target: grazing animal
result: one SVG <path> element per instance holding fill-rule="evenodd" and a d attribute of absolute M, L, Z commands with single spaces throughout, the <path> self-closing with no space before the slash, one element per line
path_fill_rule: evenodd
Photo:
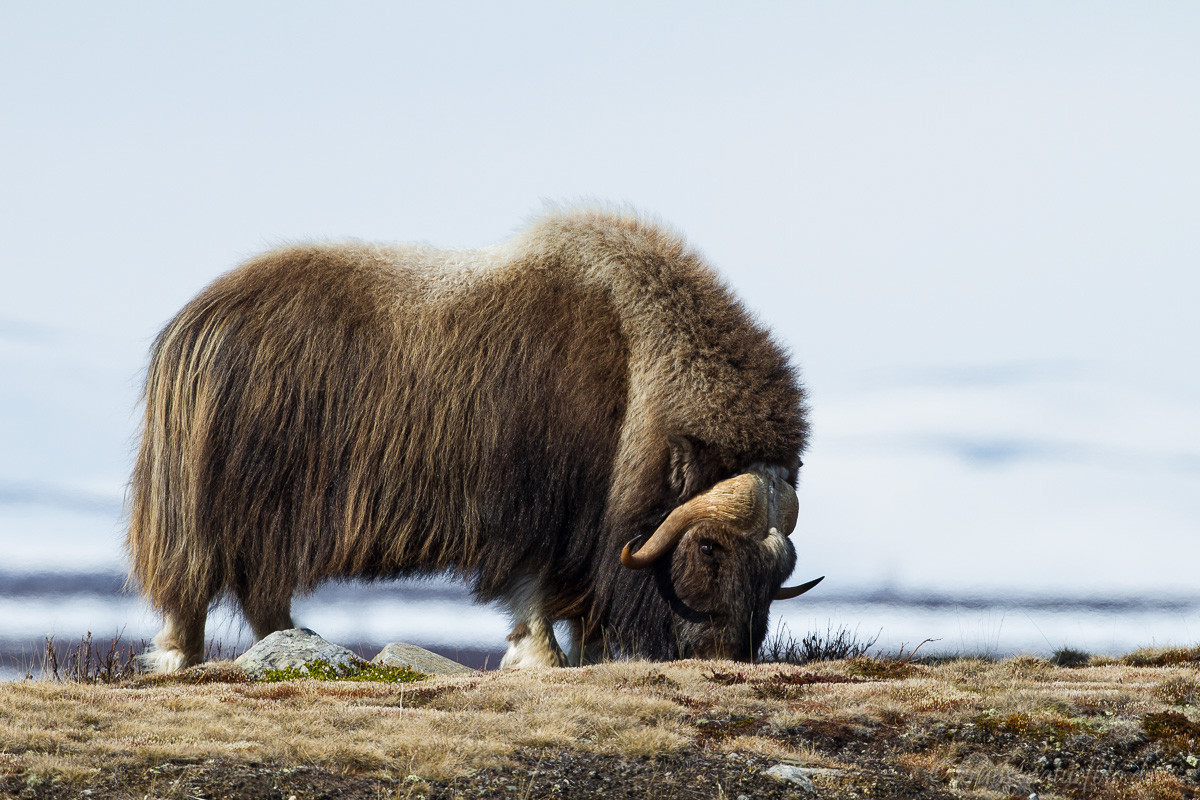
<path fill-rule="evenodd" d="M 132 481 L 128 547 L 133 581 L 166 620 L 146 660 L 162 672 L 201 661 L 206 612 L 222 596 L 236 600 L 257 638 L 292 626 L 290 599 L 328 579 L 382 579 L 446 573 L 466 579 L 478 601 L 505 601 L 514 621 L 502 667 L 577 664 L 608 657 L 753 659 L 766 633 L 770 602 L 812 588 L 779 589 L 795 564 L 796 479 L 807 435 L 803 392 L 785 354 L 698 255 L 677 236 L 630 214 L 580 210 L 551 213 L 506 243 L 473 251 L 363 244 L 299 245 L 266 253 L 221 276 L 181 310 L 154 342 L 145 388 L 144 428 Z M 555 620 L 569 620 L 572 644 L 565 656 L 552 632 Z"/>

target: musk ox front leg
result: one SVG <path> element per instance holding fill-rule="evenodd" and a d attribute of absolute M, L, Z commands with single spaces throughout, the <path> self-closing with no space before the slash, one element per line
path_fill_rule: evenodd
<path fill-rule="evenodd" d="M 501 669 L 550 666 L 555 667 L 566 666 L 568 662 L 554 635 L 553 620 L 546 612 L 540 582 L 531 577 L 523 577 L 516 580 L 508 596 L 508 605 L 513 618 L 513 628 L 508 638 L 509 648 L 499 664 Z"/>
<path fill-rule="evenodd" d="M 583 666 L 602 662 L 609 656 L 601 640 L 593 636 L 589 637 L 587 628 L 582 619 L 571 620 L 570 627 L 571 641 L 567 657 L 570 666 Z"/>

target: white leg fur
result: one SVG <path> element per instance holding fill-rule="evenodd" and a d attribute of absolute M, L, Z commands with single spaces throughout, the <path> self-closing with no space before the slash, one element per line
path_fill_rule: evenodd
<path fill-rule="evenodd" d="M 139 661 L 149 670 L 158 673 L 166 673 L 175 672 L 200 662 L 203 657 L 203 638 L 205 618 L 201 616 L 197 624 L 194 620 L 190 626 L 180 622 L 174 615 L 167 613 L 165 618 L 163 627 L 152 641 L 152 649 L 139 656 Z"/>
<path fill-rule="evenodd" d="M 551 666 L 567 666 L 567 659 L 558 644 L 553 631 L 553 620 L 546 615 L 541 597 L 540 587 L 534 578 L 522 578 L 517 580 L 509 597 L 509 604 L 513 619 L 513 629 L 508 638 L 510 645 L 500 664 L 500 669 L 509 669 Z"/>
<path fill-rule="evenodd" d="M 159 649 L 155 643 L 155 649 L 145 652 L 139 656 L 139 660 L 144 667 L 151 672 L 158 673 L 170 673 L 179 671 L 185 667 L 185 657 L 181 651 L 172 649 Z"/>

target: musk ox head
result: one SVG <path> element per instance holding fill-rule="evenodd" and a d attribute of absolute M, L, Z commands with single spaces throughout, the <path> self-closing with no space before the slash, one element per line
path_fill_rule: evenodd
<path fill-rule="evenodd" d="M 798 508 L 797 496 L 783 468 L 758 465 L 739 475 L 723 480 L 674 509 L 649 538 L 638 537 L 626 544 L 620 559 L 631 570 L 651 570 L 659 593 L 673 612 L 675 646 L 682 657 L 753 660 L 766 634 L 769 607 L 772 600 L 793 598 L 817 585 L 822 577 L 796 587 L 780 588 L 795 566 L 796 552 L 788 537 L 795 527 Z"/>

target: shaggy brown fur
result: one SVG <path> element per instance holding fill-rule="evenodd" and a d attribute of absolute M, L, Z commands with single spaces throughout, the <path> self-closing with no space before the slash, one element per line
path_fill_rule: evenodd
<path fill-rule="evenodd" d="M 210 603 L 225 593 L 237 599 L 258 636 L 290 623 L 290 597 L 329 578 L 374 578 L 450 572 L 469 580 L 481 601 L 507 598 L 518 580 L 533 580 L 550 617 L 585 618 L 588 633 L 624 639 L 621 649 L 661 658 L 679 654 L 638 619 L 646 612 L 670 616 L 648 573 L 622 573 L 618 555 L 628 538 L 651 531 L 677 503 L 754 464 L 781 465 L 793 481 L 807 431 L 801 390 L 785 355 L 698 256 L 676 236 L 632 216 L 585 211 L 551 214 L 505 245 L 474 251 L 355 244 L 296 246 L 264 254 L 219 278 L 184 308 L 155 341 L 146 383 L 143 437 L 133 478 L 128 546 L 133 577 L 149 600 L 193 641 Z M 777 589 L 792 565 L 773 564 L 746 578 Z M 616 590 L 626 583 L 649 609 L 634 611 Z"/>

